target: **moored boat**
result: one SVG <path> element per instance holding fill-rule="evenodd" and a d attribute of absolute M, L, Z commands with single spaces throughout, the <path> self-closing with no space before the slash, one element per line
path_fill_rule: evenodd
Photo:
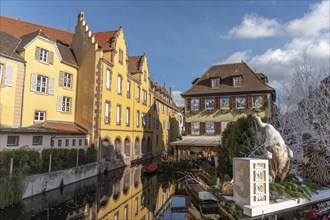
<path fill-rule="evenodd" d="M 144 169 L 143 168 L 143 172 L 146 173 L 150 174 L 156 172 L 158 169 L 158 164 L 154 163 L 153 163 L 149 165 Z"/>

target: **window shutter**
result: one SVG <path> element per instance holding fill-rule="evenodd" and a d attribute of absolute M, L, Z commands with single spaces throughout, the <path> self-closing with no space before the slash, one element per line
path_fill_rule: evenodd
<path fill-rule="evenodd" d="M 60 71 L 59 80 L 59 86 L 62 87 L 64 86 L 64 75 L 65 75 L 64 71 Z"/>
<path fill-rule="evenodd" d="M 236 109 L 236 97 L 235 96 L 231 96 L 230 98 L 231 102 L 231 109 L 234 109 L 232 110 Z"/>
<path fill-rule="evenodd" d="M 64 96 L 58 96 L 57 109 L 57 111 L 62 112 L 63 97 Z"/>
<path fill-rule="evenodd" d="M 219 97 L 215 97 L 215 109 L 220 109 L 220 98 Z"/>
<path fill-rule="evenodd" d="M 205 122 L 200 122 L 200 133 L 201 135 L 205 135 Z"/>
<path fill-rule="evenodd" d="M 201 109 L 202 111 L 205 110 L 205 98 L 201 98 Z"/>
<path fill-rule="evenodd" d="M 252 107 L 252 96 L 248 96 L 247 99 L 247 105 L 248 109 L 251 109 Z"/>
<path fill-rule="evenodd" d="M 55 79 L 53 78 L 49 78 L 48 87 L 48 94 L 49 94 L 53 95 L 54 93 L 54 89 Z"/>
<path fill-rule="evenodd" d="M 216 135 L 221 135 L 221 122 L 215 122 L 215 131 Z"/>
<path fill-rule="evenodd" d="M 33 73 L 31 75 L 31 81 L 30 90 L 32 91 L 36 91 L 37 79 L 37 74 Z"/>
<path fill-rule="evenodd" d="M 191 98 L 187 98 L 186 101 L 187 99 L 187 111 L 190 111 L 191 109 Z"/>
<path fill-rule="evenodd" d="M 186 122 L 186 131 L 189 136 L 191 133 L 191 123 L 190 122 Z"/>
<path fill-rule="evenodd" d="M 9 65 L 8 65 L 6 69 L 5 84 L 5 85 L 12 86 L 13 76 L 13 67 Z"/>
<path fill-rule="evenodd" d="M 49 55 L 48 62 L 49 64 L 53 64 L 54 54 L 53 52 L 49 51 Z"/>
<path fill-rule="evenodd" d="M 267 94 L 264 94 L 263 97 L 263 105 L 266 109 L 268 106 L 268 99 Z"/>
<path fill-rule="evenodd" d="M 40 59 L 40 47 L 36 47 L 35 55 L 35 59 L 38 60 Z"/>

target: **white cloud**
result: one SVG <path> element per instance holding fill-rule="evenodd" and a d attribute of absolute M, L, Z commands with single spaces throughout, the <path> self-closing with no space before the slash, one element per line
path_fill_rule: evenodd
<path fill-rule="evenodd" d="M 330 19 L 329 16 L 330 6 L 330 2 L 328 1 L 322 1 L 321 3 L 312 5 L 310 8 L 311 8 L 311 12 L 310 12 L 306 14 L 301 18 L 296 19 L 290 22 L 286 25 L 287 32 L 292 35 L 295 36 L 316 36 L 323 32 L 324 31 L 329 31 L 329 23 Z"/>
<path fill-rule="evenodd" d="M 240 25 L 234 27 L 229 31 L 228 36 L 230 37 L 248 39 L 253 39 L 267 37 L 271 37 L 283 35 L 290 36 L 303 36 L 308 37 L 317 36 L 320 34 L 329 32 L 330 19 L 329 17 L 330 5 L 330 1 L 325 0 L 317 4 L 313 4 L 310 8 L 310 11 L 300 18 L 295 19 L 286 23 L 281 24 L 275 19 L 265 18 L 261 17 L 256 14 L 246 14 L 243 19 Z"/>
<path fill-rule="evenodd" d="M 246 14 L 243 19 L 242 23 L 238 26 L 232 28 L 229 32 L 229 37 L 240 38 L 251 38 L 253 39 L 261 37 L 268 37 L 273 36 L 280 35 L 281 29 L 281 25 L 275 20 L 277 19 L 269 19 L 261 17 L 255 14 Z"/>
<path fill-rule="evenodd" d="M 240 62 L 242 58 L 252 69 L 256 69 L 256 72 L 262 72 L 267 75 L 271 86 L 279 90 L 282 83 L 289 79 L 294 69 L 294 65 L 302 53 L 306 53 L 317 61 L 329 66 L 330 51 L 329 32 L 330 27 L 329 12 L 329 8 L 330 2 L 324 1 L 317 4 L 312 5 L 310 11 L 302 17 L 288 22 L 285 24 L 277 26 L 279 32 L 273 32 L 274 36 L 284 32 L 293 37 L 288 40 L 286 44 L 281 47 L 275 48 L 270 48 L 259 54 L 254 55 L 252 50 L 237 51 L 232 54 L 226 59 L 220 63 Z M 245 28 L 249 26 L 242 26 L 246 17 L 244 17 L 242 23 L 239 27 Z M 234 33 L 240 33 L 237 27 L 235 27 L 231 30 L 238 30 Z M 234 35 L 237 37 L 247 37 L 243 35 Z M 259 37 L 266 36 L 259 34 L 255 35 Z M 270 30 L 268 33 L 272 33 Z M 268 19 L 263 19 L 263 21 Z"/>
<path fill-rule="evenodd" d="M 178 107 L 184 107 L 184 100 L 181 96 L 180 93 L 181 95 L 182 91 L 172 91 L 172 96 L 173 100 Z"/>

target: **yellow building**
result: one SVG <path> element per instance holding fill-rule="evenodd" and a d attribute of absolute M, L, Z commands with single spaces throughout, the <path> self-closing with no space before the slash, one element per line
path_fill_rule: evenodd
<path fill-rule="evenodd" d="M 148 62 L 146 54 L 139 56 L 129 56 L 123 28 L 111 31 L 92 33 L 85 19 L 85 14 L 80 11 L 74 33 L 68 32 L 5 17 L 1 17 L 1 29 L 20 37 L 20 41 L 16 51 L 23 58 L 26 63 L 24 83 L 23 99 L 21 124 L 16 126 L 27 127 L 31 129 L 53 129 L 58 127 L 63 130 L 76 131 L 81 129 L 82 133 L 75 135 L 81 135 L 89 133 L 89 143 L 99 147 L 99 160 L 104 161 L 106 165 L 103 169 L 112 169 L 133 163 L 152 156 L 158 156 L 168 149 L 169 142 L 173 141 L 178 137 L 177 109 L 168 91 L 151 80 L 149 75 Z M 58 140 L 56 135 L 52 140 L 47 140 L 46 146 L 54 146 L 61 147 L 66 140 Z M 69 145 L 74 141 L 68 140 Z M 7 112 L 12 112 L 6 107 Z"/>
<path fill-rule="evenodd" d="M 21 122 L 22 112 L 21 110 L 23 93 L 22 91 L 24 78 L 25 64 L 23 57 L 18 54 L 15 50 L 20 41 L 20 39 L 5 32 L 0 31 L 0 40 L 1 44 L 0 51 L 0 127 L 17 127 L 21 126 Z"/>

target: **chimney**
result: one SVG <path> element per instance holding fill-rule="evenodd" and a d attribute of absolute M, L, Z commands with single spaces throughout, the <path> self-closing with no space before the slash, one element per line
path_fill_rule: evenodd
<path fill-rule="evenodd" d="M 78 15 L 78 19 L 79 21 L 84 20 L 84 14 L 85 16 L 84 12 L 80 11 L 80 13 Z"/>
<path fill-rule="evenodd" d="M 170 97 L 172 97 L 172 87 L 169 88 Z"/>

